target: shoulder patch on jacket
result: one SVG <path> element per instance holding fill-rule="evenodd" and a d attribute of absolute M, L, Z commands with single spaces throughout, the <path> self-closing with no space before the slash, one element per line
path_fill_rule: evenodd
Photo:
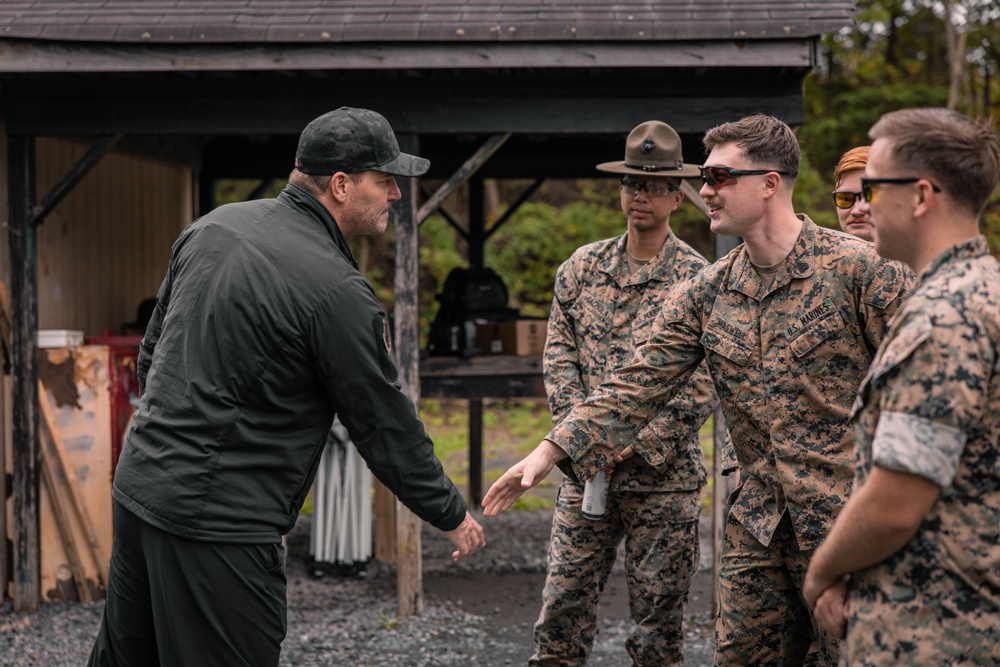
<path fill-rule="evenodd" d="M 378 349 L 380 368 L 386 380 L 390 382 L 396 382 L 398 378 L 398 372 L 392 357 L 392 336 L 389 325 L 387 327 L 387 319 L 385 313 L 378 313 L 373 317 L 372 324 L 373 332 L 375 336 Z"/>

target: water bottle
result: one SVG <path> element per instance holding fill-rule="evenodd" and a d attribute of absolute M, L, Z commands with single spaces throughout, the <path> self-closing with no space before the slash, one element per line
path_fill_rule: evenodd
<path fill-rule="evenodd" d="M 595 473 L 594 477 L 586 481 L 584 487 L 584 492 L 582 504 L 582 514 L 585 518 L 593 520 L 599 520 L 603 519 L 606 512 L 606 508 L 608 493 L 608 479 L 603 469 Z"/>

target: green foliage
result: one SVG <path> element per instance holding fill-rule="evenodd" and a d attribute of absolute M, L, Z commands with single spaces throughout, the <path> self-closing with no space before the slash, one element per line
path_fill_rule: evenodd
<path fill-rule="evenodd" d="M 805 213 L 816 223 L 825 227 L 839 229 L 839 224 L 830 193 L 833 189 L 832 169 L 830 174 L 822 174 L 812 167 L 808 156 L 803 152 L 799 176 L 796 181 L 793 197 L 793 203 L 795 211 Z"/>
<path fill-rule="evenodd" d="M 832 183 L 833 170 L 843 153 L 852 148 L 870 143 L 867 134 L 869 128 L 886 112 L 902 108 L 920 106 L 944 106 L 947 98 L 947 89 L 940 86 L 935 87 L 919 84 L 903 86 L 859 86 L 840 81 L 820 81 L 816 74 L 812 74 L 806 79 L 804 110 L 806 121 L 797 133 L 804 153 L 808 153 L 810 161 Z"/>
<path fill-rule="evenodd" d="M 483 411 L 483 438 L 484 484 L 486 488 L 502 475 L 509 466 L 529 453 L 551 429 L 551 418 L 545 400 L 522 400 L 518 401 L 485 401 Z M 463 401 L 420 400 L 419 414 L 434 442 L 436 455 L 441 460 L 446 472 L 459 488 L 466 490 L 469 478 L 468 451 L 469 442 L 467 402 Z M 516 510 L 553 509 L 557 475 L 549 479 L 544 480 L 512 507 Z"/>
<path fill-rule="evenodd" d="M 400 622 L 399 617 L 391 616 L 381 609 L 378 613 L 379 621 L 379 626 L 384 630 L 394 630 L 398 629 Z"/>
<path fill-rule="evenodd" d="M 311 489 L 304 500 L 300 513 L 311 516 L 313 513 L 314 505 L 314 501 Z"/>
<path fill-rule="evenodd" d="M 549 498 L 541 496 L 535 495 L 531 492 L 528 492 L 518 498 L 510 508 L 511 511 L 525 511 L 548 510 L 554 509 L 554 504 Z"/>
<path fill-rule="evenodd" d="M 499 268 L 511 295 L 511 303 L 526 317 L 547 317 L 552 299 L 552 291 L 556 270 L 579 246 L 624 232 L 624 220 L 620 208 L 586 201 L 577 201 L 560 208 L 544 203 L 529 202 L 522 205 L 513 215 L 490 239 L 486 248 L 486 265 Z"/>
<path fill-rule="evenodd" d="M 947 105 L 950 78 L 943 3 L 938 0 L 858 0 L 855 24 L 822 38 L 819 69 L 805 78 L 803 93 L 804 124 L 796 130 L 804 155 L 794 197 L 795 210 L 806 213 L 821 226 L 839 227 L 831 198 L 833 168 L 845 150 L 868 143 L 867 130 L 883 113 L 903 107 Z M 597 178 L 577 181 L 549 180 L 487 239 L 484 262 L 504 278 L 511 296 L 511 304 L 527 317 L 545 317 L 549 312 L 556 268 L 580 245 L 624 233 L 625 225 L 614 178 Z M 994 0 L 951 0 L 955 28 L 966 36 L 958 110 L 974 117 L 989 117 L 1000 124 L 1000 4 Z M 419 257 L 419 310 L 422 348 L 439 303 L 434 299 L 451 269 L 468 265 L 467 243 L 442 215 L 434 215 L 421 225 Z M 381 238 L 351 243 L 381 301 L 391 310 L 394 298 L 393 228 Z M 702 212 L 685 203 L 671 217 L 672 230 L 710 260 L 714 259 L 714 239 Z M 487 229 L 500 217 L 531 181 L 506 180 L 495 183 L 495 209 L 487 212 Z M 260 181 L 220 181 L 215 192 L 218 203 L 243 200 L 257 189 Z M 983 229 L 995 254 L 1000 252 L 1000 199 L 995 195 L 983 216 Z M 461 187 L 449 209 L 464 211 L 469 199 Z M 260 196 L 274 196 L 285 183 L 276 181 Z"/>
<path fill-rule="evenodd" d="M 906 107 L 948 106 L 950 78 L 944 4 L 936 0 L 859 0 L 856 23 L 822 39 L 822 69 L 807 77 L 804 88 L 804 123 L 797 133 L 805 155 L 829 189 L 833 170 L 841 155 L 851 148 L 870 143 L 867 132 L 883 113 Z M 954 108 L 974 118 L 989 118 L 1000 129 L 1000 5 L 994 0 L 952 0 L 952 23 L 958 33 L 964 33 L 965 47 Z M 836 217 L 827 195 L 820 201 L 820 187 L 814 193 L 805 169 L 796 189 L 796 209 L 809 213 L 818 223 L 836 226 Z M 995 193 L 983 216 L 982 227 L 995 255 L 1000 251 L 1000 201 Z M 829 211 L 833 217 L 819 216 L 817 211 Z"/>

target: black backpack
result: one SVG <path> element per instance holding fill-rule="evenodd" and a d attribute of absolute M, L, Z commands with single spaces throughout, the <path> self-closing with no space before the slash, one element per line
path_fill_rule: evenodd
<path fill-rule="evenodd" d="M 501 278 L 494 270 L 484 267 L 454 268 L 447 276 L 441 291 L 435 298 L 441 303 L 432 324 L 429 339 L 429 353 L 442 355 L 457 354 L 468 356 L 481 352 L 474 345 L 476 324 L 516 319 L 519 311 L 507 307 L 508 292 Z"/>

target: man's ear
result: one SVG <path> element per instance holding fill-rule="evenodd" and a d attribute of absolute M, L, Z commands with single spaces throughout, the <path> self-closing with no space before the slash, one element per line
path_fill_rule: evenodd
<path fill-rule="evenodd" d="M 929 213 L 934 203 L 936 203 L 940 194 L 934 191 L 933 187 L 929 181 L 921 180 L 917 184 L 916 202 L 914 212 L 914 217 L 923 217 Z"/>
<path fill-rule="evenodd" d="M 784 178 L 775 172 L 770 172 L 761 178 L 761 184 L 763 187 L 764 198 L 768 199 L 776 195 L 780 189 L 787 186 Z"/>
<path fill-rule="evenodd" d="M 342 203 L 347 200 L 350 179 L 346 173 L 342 172 L 337 172 L 331 176 L 328 186 L 328 192 L 337 202 Z"/>

